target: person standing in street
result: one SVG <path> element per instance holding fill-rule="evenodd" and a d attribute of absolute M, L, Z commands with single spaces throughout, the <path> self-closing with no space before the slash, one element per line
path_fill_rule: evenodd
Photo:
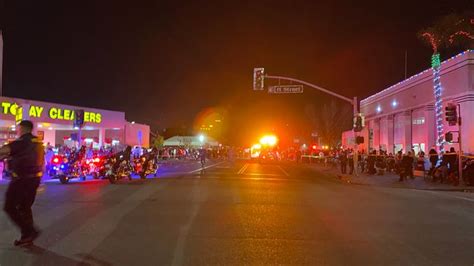
<path fill-rule="evenodd" d="M 27 120 L 23 120 L 17 125 L 19 138 L 12 142 L 0 148 L 0 160 L 7 158 L 9 161 L 9 167 L 12 173 L 12 178 L 10 183 L 6 192 L 4 210 L 9 217 L 21 230 L 21 239 L 13 241 L 15 246 L 24 246 L 31 245 L 38 236 L 39 232 L 35 227 L 31 208 L 35 200 L 37 190 L 41 180 L 44 163 L 44 151 L 42 142 L 37 137 L 32 135 L 33 123 Z"/>

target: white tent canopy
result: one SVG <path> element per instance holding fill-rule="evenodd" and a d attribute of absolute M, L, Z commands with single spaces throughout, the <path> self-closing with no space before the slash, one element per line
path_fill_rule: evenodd
<path fill-rule="evenodd" d="M 205 145 L 210 146 L 218 146 L 218 142 L 214 139 L 209 137 L 204 137 L 204 139 L 201 143 L 199 136 L 174 136 L 165 140 L 163 146 L 174 146 L 195 147 L 200 147 Z"/>

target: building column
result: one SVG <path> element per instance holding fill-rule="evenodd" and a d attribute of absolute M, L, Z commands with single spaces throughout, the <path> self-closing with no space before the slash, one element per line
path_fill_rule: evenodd
<path fill-rule="evenodd" d="M 98 142 L 100 147 L 104 147 L 103 146 L 105 142 L 105 129 L 103 128 L 99 128 L 99 142 Z"/>
<path fill-rule="evenodd" d="M 381 146 L 384 151 L 389 152 L 389 153 L 393 151 L 393 125 L 392 116 L 386 116 L 380 119 L 380 139 L 379 141 Z"/>
<path fill-rule="evenodd" d="M 375 120 L 373 119 L 369 121 L 368 121 L 367 125 L 368 125 L 367 129 L 368 133 L 367 142 L 367 152 L 370 153 L 371 153 L 374 148 L 375 143 L 374 142 L 374 128 Z"/>
<path fill-rule="evenodd" d="M 373 131 L 374 137 L 374 149 L 378 150 L 376 151 L 380 150 L 381 146 L 381 118 L 379 118 L 374 120 L 374 133 Z"/>
<path fill-rule="evenodd" d="M 411 117 L 412 115 L 411 114 L 412 110 L 405 112 L 402 117 L 403 121 L 403 128 L 404 144 L 403 142 L 404 148 L 404 152 L 406 153 L 412 149 L 412 140 L 411 142 L 412 135 L 412 131 L 411 133 L 412 128 L 412 124 L 413 122 Z"/>
<path fill-rule="evenodd" d="M 395 143 L 394 142 L 394 117 L 395 116 L 391 115 L 387 117 L 386 131 L 387 137 L 387 152 L 391 153 L 395 153 L 394 148 Z"/>
<path fill-rule="evenodd" d="M 425 148 L 429 151 L 434 145 L 436 148 L 436 128 L 435 115 L 434 106 L 432 105 L 428 105 L 425 110 L 425 120 L 427 131 L 427 147 Z"/>

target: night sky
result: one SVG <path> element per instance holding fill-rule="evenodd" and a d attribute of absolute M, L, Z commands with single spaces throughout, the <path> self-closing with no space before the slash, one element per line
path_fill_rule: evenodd
<path fill-rule="evenodd" d="M 68 1 L 8 0 L 0 15 L 4 36 L 4 95 L 38 100 L 125 111 L 129 120 L 150 124 L 154 128 L 192 126 L 197 113 L 210 107 L 226 110 L 227 141 L 243 143 L 255 133 L 288 124 L 291 129 L 307 127 L 304 109 L 311 104 L 317 109 L 331 98 L 307 88 L 303 95 L 276 96 L 252 92 L 252 72 L 254 67 L 265 66 L 267 74 L 284 75 L 302 79 L 351 97 L 357 95 L 361 99 L 403 79 L 405 50 L 408 52 L 408 74 L 412 75 L 429 67 L 431 50 L 416 38 L 416 32 L 432 23 L 436 18 L 454 11 L 461 11 L 474 8 L 474 0 L 418 1 L 277 1 L 124 1 L 94 0 Z"/>

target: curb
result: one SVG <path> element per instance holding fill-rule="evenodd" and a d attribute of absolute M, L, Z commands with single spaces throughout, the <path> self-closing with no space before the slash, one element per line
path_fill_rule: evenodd
<path fill-rule="evenodd" d="M 352 180 L 352 176 L 348 176 L 348 175 L 345 176 L 341 174 L 332 172 L 330 170 L 316 169 L 316 170 L 324 173 L 330 175 L 334 176 L 334 178 L 344 184 L 356 185 L 360 186 L 381 187 L 385 188 L 404 189 L 420 190 L 427 191 L 453 192 L 458 192 L 473 193 L 474 191 L 474 187 L 464 188 L 459 188 L 455 187 L 451 188 L 432 188 L 428 187 L 428 188 L 406 187 L 399 187 L 387 185 L 381 185 L 365 183 L 354 181 Z"/>

